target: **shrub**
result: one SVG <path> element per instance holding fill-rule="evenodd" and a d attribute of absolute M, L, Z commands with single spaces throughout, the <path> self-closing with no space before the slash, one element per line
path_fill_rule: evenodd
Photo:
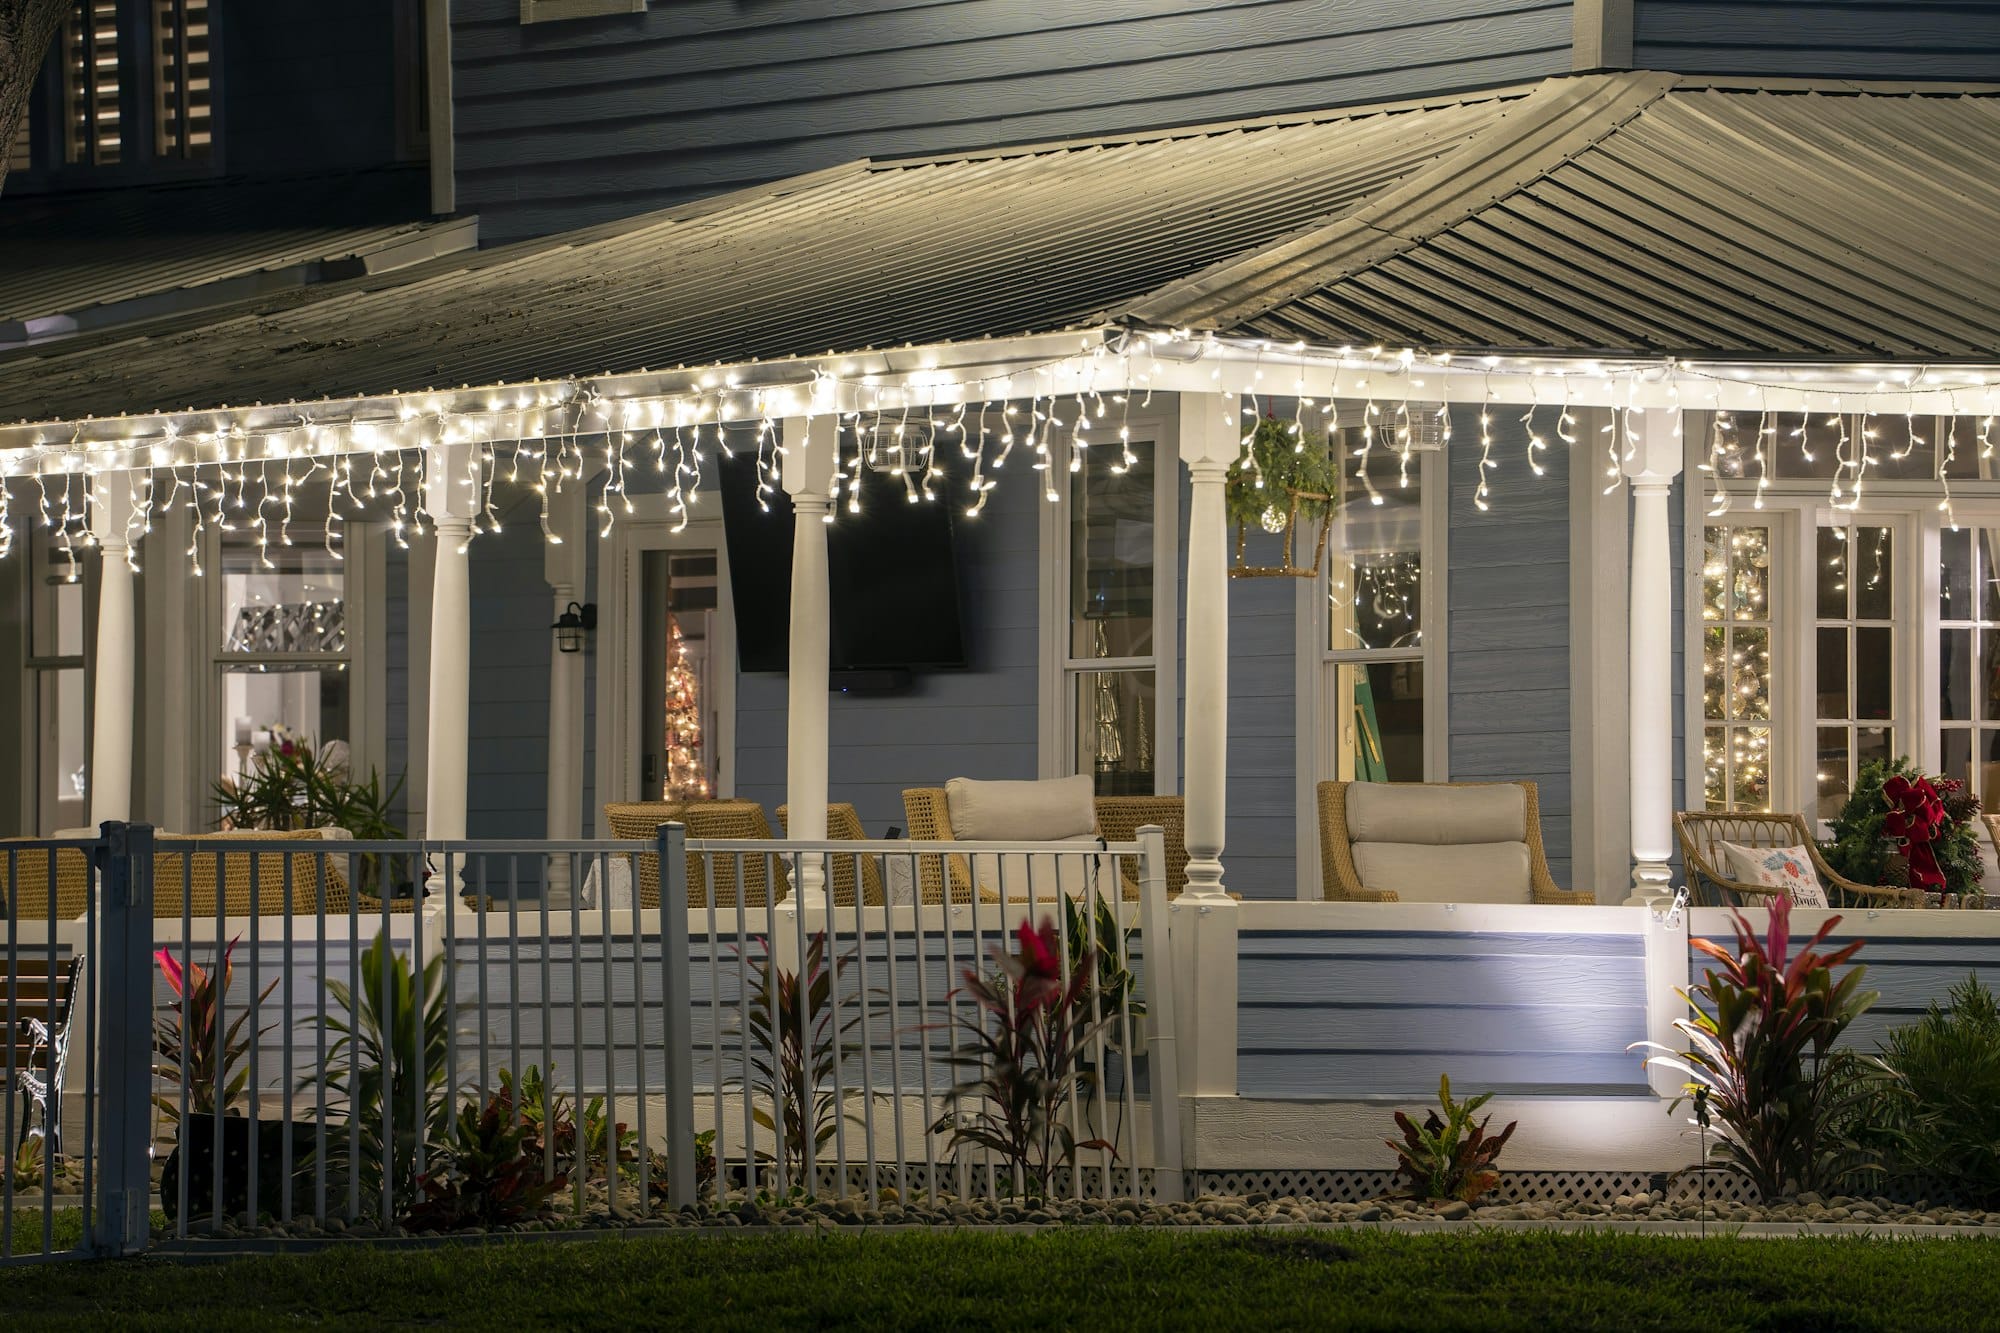
<path fill-rule="evenodd" d="M 1921 1021 L 1890 1031 L 1881 1054 L 1892 1075 L 1885 1096 L 1897 1166 L 1912 1173 L 1951 1182 L 1970 1200 L 1985 1208 L 2000 1204 L 2000 1002 L 1974 976 L 1951 988 L 1948 1007 L 1933 1002 Z"/>
<path fill-rule="evenodd" d="M 1794 957 L 1790 954 L 1789 903 L 1780 896 L 1771 904 L 1768 937 L 1759 942 L 1742 912 L 1733 912 L 1737 937 L 1735 953 L 1703 938 L 1691 942 L 1722 965 L 1707 969 L 1705 982 L 1684 994 L 1694 1015 L 1675 1024 L 1691 1043 L 1684 1055 L 1647 1041 L 1634 1045 L 1662 1051 L 1647 1061 L 1682 1072 L 1689 1079 L 1675 1109 L 1691 1097 L 1704 1104 L 1718 1137 L 1712 1155 L 1751 1180 L 1769 1200 L 1802 1190 L 1826 1191 L 1867 1161 L 1845 1131 L 1867 1091 L 1872 1060 L 1831 1048 L 1848 1025 L 1874 1002 L 1878 994 L 1859 989 L 1866 968 L 1855 965 L 1836 983 L 1832 973 L 1863 948 L 1858 940 L 1826 954 L 1817 950 L 1841 919 L 1832 916 Z"/>
<path fill-rule="evenodd" d="M 523 1119 L 549 1147 L 549 1155 L 558 1171 L 566 1176 L 599 1179 L 608 1178 L 610 1145 L 615 1136 L 620 1171 L 638 1162 L 637 1134 L 624 1123 L 609 1125 L 603 1095 L 593 1095 L 583 1108 L 580 1149 L 575 1102 L 571 1095 L 554 1086 L 554 1066 L 546 1080 L 538 1066 L 529 1066 L 517 1080 L 505 1067 L 499 1071 L 502 1093 L 514 1100 Z"/>
<path fill-rule="evenodd" d="M 233 978 L 232 954 L 240 936 L 224 946 L 218 969 L 212 974 L 190 959 L 184 966 L 169 948 L 156 951 L 155 958 L 174 999 L 155 1013 L 153 1033 L 156 1075 L 177 1085 L 171 1093 L 156 1093 L 152 1100 L 169 1119 L 178 1119 L 180 1112 L 179 1084 L 185 1079 L 190 1114 L 224 1113 L 239 1101 L 247 1085 L 249 1039 L 241 1031 L 256 1006 L 243 1004 L 218 1040 L 217 1026 L 225 1020 L 223 1007 Z M 274 978 L 255 999 L 260 1006 L 279 982 Z"/>
<path fill-rule="evenodd" d="M 1497 1135 L 1488 1136 L 1489 1116 L 1474 1125 L 1472 1117 L 1493 1095 L 1487 1092 L 1462 1103 L 1453 1102 L 1447 1076 L 1440 1077 L 1439 1097 L 1444 1117 L 1429 1109 L 1421 1128 L 1405 1112 L 1397 1111 L 1393 1118 L 1405 1137 L 1403 1143 L 1384 1141 L 1397 1155 L 1397 1175 L 1409 1183 L 1407 1197 L 1427 1201 L 1461 1200 L 1471 1202 L 1498 1185 L 1501 1175 L 1494 1164 L 1518 1124 L 1512 1121 Z"/>
<path fill-rule="evenodd" d="M 504 1227 L 551 1216 L 550 1201 L 567 1186 L 565 1175 L 546 1176 L 542 1145 L 534 1127 L 525 1120 L 508 1089 L 490 1097 L 483 1110 L 476 1101 L 466 1101 L 440 1163 L 417 1180 L 422 1198 L 410 1208 L 404 1220 L 412 1230 L 427 1231 Z"/>
<path fill-rule="evenodd" d="M 932 1125 L 932 1133 L 947 1133 L 951 1149 L 977 1144 L 998 1153 L 1009 1167 L 1012 1183 L 1034 1196 L 1047 1198 L 1055 1170 L 1072 1162 L 1079 1147 L 1113 1149 L 1101 1138 L 1079 1143 L 1062 1113 L 1071 1096 L 1087 1093 L 1091 1077 L 1082 1065 L 1087 1045 L 1109 1020 L 1094 1017 L 1089 999 L 1093 959 L 1089 954 L 1074 960 L 1064 977 L 1055 924 L 1046 917 L 1038 930 L 1025 918 L 1017 931 L 1018 951 L 1010 953 L 997 944 L 990 949 L 997 971 L 983 976 L 974 968 L 963 969 L 960 993 L 971 997 L 977 1008 L 956 1020 L 967 1043 L 947 1057 L 952 1063 L 978 1070 L 978 1076 L 953 1087 L 954 1097 L 973 1097 L 978 1110 L 961 1117 L 948 1110 Z"/>
<path fill-rule="evenodd" d="M 744 998 L 744 1024 L 751 1042 L 747 1054 L 750 1089 L 764 1102 L 752 1108 L 755 1123 L 780 1138 L 792 1188 L 809 1188 L 808 1165 L 835 1134 L 846 1101 L 863 1094 L 857 1089 L 835 1092 L 837 1062 L 857 1048 L 844 1037 L 862 1018 L 857 1006 L 835 1031 L 834 988 L 853 956 L 829 963 L 825 931 L 813 935 L 797 973 L 778 965 L 766 940 L 758 939 L 762 955 L 752 963 L 752 979 Z M 771 1151 L 757 1148 L 759 1160 L 773 1160 Z"/>

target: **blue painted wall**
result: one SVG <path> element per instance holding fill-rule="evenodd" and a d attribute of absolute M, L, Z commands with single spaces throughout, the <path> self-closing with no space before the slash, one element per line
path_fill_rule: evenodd
<path fill-rule="evenodd" d="M 1683 72 L 1896 79 L 1991 80 L 2000 68 L 2000 7 L 1980 0 L 1636 0 L 1634 18 L 1635 66 Z"/>
<path fill-rule="evenodd" d="M 1534 476 L 1527 461 L 1528 434 L 1519 407 L 1496 404 L 1489 411 L 1492 445 L 1486 510 L 1477 507 L 1481 452 L 1480 409 L 1470 406 L 1453 408 L 1449 471 L 1448 687 L 1450 694 L 1450 776 L 1455 780 L 1530 779 L 1538 783 L 1544 840 L 1552 874 L 1559 885 L 1570 884 L 1571 796 L 1569 709 L 1569 453 L 1558 444 L 1540 455 L 1545 475 Z"/>
<path fill-rule="evenodd" d="M 1571 14 L 1568 0 L 1109 0 L 1085 7 L 1018 0 L 809 0 L 755 5 L 736 0 L 674 0 L 637 15 L 521 26 L 517 0 L 454 0 L 454 88 L 459 206 L 480 213 L 485 242 L 555 232 L 863 157 L 918 154 L 1208 121 L 1530 80 L 1569 69 Z"/>

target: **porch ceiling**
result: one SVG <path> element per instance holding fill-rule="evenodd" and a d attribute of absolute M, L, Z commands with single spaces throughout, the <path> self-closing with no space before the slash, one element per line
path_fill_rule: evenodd
<path fill-rule="evenodd" d="M 1638 73 L 1576 77 L 1461 97 L 913 161 L 864 162 L 625 222 L 0 354 L 0 421 L 49 422 L 231 404 L 300 402 L 724 364 L 1135 323 L 1313 342 L 1589 356 L 1678 355 L 1745 361 L 2000 361 L 2000 183 L 1985 165 L 2000 157 L 2000 88 L 1730 82 Z"/>

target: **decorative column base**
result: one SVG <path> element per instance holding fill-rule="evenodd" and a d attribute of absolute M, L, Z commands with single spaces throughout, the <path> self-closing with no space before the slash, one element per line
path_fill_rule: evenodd
<path fill-rule="evenodd" d="M 1672 897 L 1674 893 L 1672 868 L 1668 863 L 1657 861 L 1641 861 L 1636 864 L 1632 876 L 1632 892 L 1626 901 L 1626 906 L 1644 906 L 1658 899 Z"/>

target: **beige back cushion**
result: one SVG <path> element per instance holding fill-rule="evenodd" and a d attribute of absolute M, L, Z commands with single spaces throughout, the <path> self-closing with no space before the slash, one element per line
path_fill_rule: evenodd
<path fill-rule="evenodd" d="M 1525 791 L 1515 783 L 1459 787 L 1437 785 L 1353 783 L 1347 788 L 1347 822 L 1357 874 L 1366 889 L 1395 891 L 1402 901 L 1527 903 L 1532 899 L 1531 859 L 1527 844 Z"/>
<path fill-rule="evenodd" d="M 1071 842 L 1086 848 L 1096 843 L 1094 785 L 1086 774 L 1067 778 L 1035 781 L 984 781 L 956 778 L 946 783 L 946 803 L 953 836 L 958 841 L 1002 841 Z M 974 875 L 981 889 L 1013 899 L 1037 898 L 1053 901 L 1058 894 L 1079 895 L 1093 890 L 1114 895 L 1118 889 L 1112 857 L 977 854 L 971 858 Z"/>

